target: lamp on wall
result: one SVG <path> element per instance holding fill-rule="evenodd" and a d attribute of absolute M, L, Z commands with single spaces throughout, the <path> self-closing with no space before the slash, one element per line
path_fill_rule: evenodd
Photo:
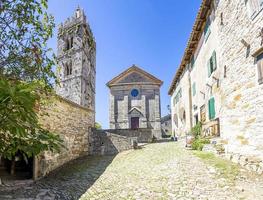
<path fill-rule="evenodd" d="M 204 100 L 205 98 L 205 93 L 201 91 L 200 92 L 203 96 Z"/>
<path fill-rule="evenodd" d="M 216 81 L 217 85 L 218 88 L 219 86 L 219 79 L 214 76 L 211 78 Z"/>
<path fill-rule="evenodd" d="M 248 42 L 243 39 L 242 38 L 241 42 L 244 46 L 248 48 L 250 45 Z"/>
<path fill-rule="evenodd" d="M 211 90 L 212 88 L 212 86 L 207 83 L 206 86 L 210 88 Z"/>

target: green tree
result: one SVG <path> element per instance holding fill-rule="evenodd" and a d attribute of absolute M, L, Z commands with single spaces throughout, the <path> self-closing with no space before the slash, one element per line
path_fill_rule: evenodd
<path fill-rule="evenodd" d="M 23 80 L 29 82 L 36 80 L 41 80 L 48 86 L 50 86 L 50 79 L 56 79 L 54 72 L 52 70 L 52 66 L 54 66 L 54 55 L 51 50 L 47 46 L 48 39 L 52 36 L 55 25 L 53 16 L 46 13 L 47 5 L 47 0 L 0 0 L 0 73 L 0 77 L 10 77 L 8 78 Z"/>
<path fill-rule="evenodd" d="M 38 117 L 36 112 L 37 106 L 41 100 L 36 88 L 40 88 L 39 83 L 32 83 L 18 82 L 14 83 L 6 79 L 1 79 L 0 82 L 0 147 L 0 153 L 3 157 L 13 161 L 13 166 L 14 164 L 14 158 L 17 152 L 21 152 L 25 160 L 29 157 L 36 155 L 46 150 L 58 152 L 62 145 L 62 141 L 59 136 L 49 132 L 48 130 L 42 128 L 38 122 Z M 14 173 L 14 165 L 11 171 Z"/>
<path fill-rule="evenodd" d="M 101 124 L 100 124 L 97 122 L 95 122 L 95 127 L 97 130 L 101 130 L 102 128 Z"/>
<path fill-rule="evenodd" d="M 52 86 L 51 79 L 56 81 L 56 77 L 52 69 L 55 63 L 55 57 L 51 50 L 47 46 L 48 39 L 52 36 L 55 25 L 53 17 L 46 12 L 47 8 L 47 0 L 0 0 L 0 95 L 0 155 L 8 159 L 13 160 L 12 164 L 14 167 L 14 158 L 18 151 L 22 154 L 24 158 L 31 157 L 40 153 L 45 150 L 58 151 L 62 145 L 62 140 L 56 135 L 41 127 L 38 121 L 36 106 L 40 103 L 43 96 L 48 94 Z"/>

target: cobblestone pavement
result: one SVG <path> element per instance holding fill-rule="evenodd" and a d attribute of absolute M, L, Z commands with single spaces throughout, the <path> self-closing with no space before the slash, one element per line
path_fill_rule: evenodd
<path fill-rule="evenodd" d="M 48 176 L 40 180 L 33 184 L 24 186 L 10 187 L 0 187 L 0 200 L 9 200 L 13 199 L 20 200 L 67 200 L 78 199 L 98 178 L 104 171 L 114 158 L 114 156 L 89 157 L 87 156 L 76 160 L 70 163 L 55 171 Z"/>
<path fill-rule="evenodd" d="M 7 191 L 0 188 L 0 199 L 43 199 L 47 200 L 52 199 L 78 199 L 81 195 L 81 200 L 142 200 L 197 199 L 220 200 L 231 199 L 240 199 L 263 200 L 263 177 L 259 177 L 248 173 L 242 170 L 238 174 L 236 178 L 231 178 L 220 173 L 216 167 L 193 155 L 193 151 L 187 150 L 180 143 L 170 142 L 166 143 L 150 144 L 143 147 L 142 149 L 123 152 L 114 157 L 87 157 L 70 164 L 32 185 L 18 189 L 11 190 Z"/>
<path fill-rule="evenodd" d="M 103 199 L 116 200 L 121 199 L 126 200 L 131 199 L 141 200 L 196 199 L 220 200 L 231 199 L 240 199 L 263 200 L 263 179 L 251 175 L 241 174 L 235 179 L 229 179 L 217 172 L 217 169 L 212 167 L 193 155 L 192 151 L 187 150 L 177 143 L 167 143 L 151 144 L 140 150 L 123 152 L 117 156 L 105 172 L 85 194 L 81 198 L 81 200 L 98 200 Z"/>

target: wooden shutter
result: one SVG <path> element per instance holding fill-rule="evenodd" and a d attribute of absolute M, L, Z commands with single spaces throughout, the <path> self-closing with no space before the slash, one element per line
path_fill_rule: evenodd
<path fill-rule="evenodd" d="M 211 65 L 210 58 L 207 63 L 208 75 L 208 77 L 210 77 L 212 72 L 211 69 Z"/>
<path fill-rule="evenodd" d="M 214 98 L 211 98 L 208 103 L 209 109 L 209 118 L 210 120 L 215 118 L 215 102 Z"/>
<path fill-rule="evenodd" d="M 212 70 L 215 71 L 217 67 L 217 61 L 216 56 L 216 52 L 214 51 L 212 55 L 212 64 L 213 62 Z"/>

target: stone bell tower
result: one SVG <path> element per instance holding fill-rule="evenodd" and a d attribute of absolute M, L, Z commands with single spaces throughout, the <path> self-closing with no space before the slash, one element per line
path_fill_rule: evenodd
<path fill-rule="evenodd" d="M 84 107 L 89 108 L 95 111 L 95 88 L 96 66 L 96 43 L 89 25 L 87 22 L 83 9 L 77 8 L 73 16 L 67 19 L 64 23 L 59 25 L 58 34 L 57 55 L 58 61 L 57 72 L 57 76 L 60 82 L 56 87 L 56 93 L 64 98 L 65 98 Z"/>

